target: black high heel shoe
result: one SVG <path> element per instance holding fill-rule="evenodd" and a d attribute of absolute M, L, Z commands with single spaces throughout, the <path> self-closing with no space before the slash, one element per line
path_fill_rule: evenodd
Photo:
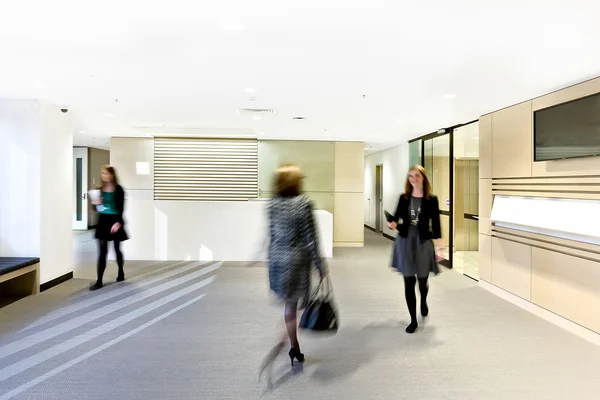
<path fill-rule="evenodd" d="M 290 358 L 292 367 L 294 366 L 294 358 L 295 358 L 299 361 L 297 362 L 303 363 L 305 359 L 304 354 L 300 352 L 293 348 L 291 348 L 288 354 Z"/>

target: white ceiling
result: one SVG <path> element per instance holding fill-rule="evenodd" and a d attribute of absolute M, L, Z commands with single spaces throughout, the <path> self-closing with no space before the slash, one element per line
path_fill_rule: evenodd
<path fill-rule="evenodd" d="M 69 106 L 77 122 L 74 144 L 107 147 L 109 136 L 143 135 L 156 129 L 133 129 L 140 126 L 165 126 L 172 132 L 183 127 L 188 134 L 211 132 L 256 135 L 260 138 L 344 140 L 365 140 L 372 151 L 448 126 L 476 119 L 479 115 L 600 74 L 600 23 L 600 1 L 506 0 L 493 2 L 476 0 L 384 1 L 322 0 L 284 1 L 280 0 L 158 1 L 107 0 L 93 3 L 80 0 L 20 0 L 3 4 L 0 14 L 0 97 L 38 98 Z M 237 112 L 239 107 L 274 108 L 278 114 L 258 121 Z M 293 121 L 294 115 L 307 117 L 305 121 Z M 248 87 L 257 90 L 250 95 L 245 91 Z"/>

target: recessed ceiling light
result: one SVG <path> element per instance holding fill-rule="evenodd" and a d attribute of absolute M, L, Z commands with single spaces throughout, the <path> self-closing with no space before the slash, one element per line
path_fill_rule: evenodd
<path fill-rule="evenodd" d="M 396 123 L 400 124 L 404 124 L 406 122 L 402 120 L 397 120 Z"/>
<path fill-rule="evenodd" d="M 264 135 L 264 132 L 258 132 L 258 135 Z"/>
<path fill-rule="evenodd" d="M 85 134 L 86 132 L 87 131 L 81 130 L 77 132 L 80 134 Z"/>
<path fill-rule="evenodd" d="M 250 93 L 255 93 L 256 91 L 256 89 L 252 88 L 247 88 L 245 89 L 246 93 L 252 94 Z"/>
<path fill-rule="evenodd" d="M 457 96 L 454 94 L 447 94 L 443 96 L 445 97 L 443 98 L 447 99 L 452 100 L 450 99 L 455 99 Z"/>
<path fill-rule="evenodd" d="M 260 116 L 254 116 L 253 119 L 256 120 L 260 120 L 263 118 Z"/>
<path fill-rule="evenodd" d="M 104 116 L 109 117 L 115 117 L 115 115 L 111 113 L 105 113 Z"/>

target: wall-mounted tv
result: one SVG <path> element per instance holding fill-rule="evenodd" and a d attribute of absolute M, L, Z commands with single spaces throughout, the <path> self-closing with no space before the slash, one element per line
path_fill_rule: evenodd
<path fill-rule="evenodd" d="M 542 161 L 595 156 L 600 155 L 600 93 L 536 111 L 534 113 L 534 161 Z"/>

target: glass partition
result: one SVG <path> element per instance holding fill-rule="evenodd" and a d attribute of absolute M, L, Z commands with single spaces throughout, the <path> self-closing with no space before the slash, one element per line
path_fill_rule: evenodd
<path fill-rule="evenodd" d="M 479 127 L 477 122 L 454 129 L 453 135 L 454 147 L 454 214 L 453 267 L 458 271 L 474 279 L 479 279 L 478 242 L 479 236 L 478 215 L 479 183 Z"/>
<path fill-rule="evenodd" d="M 414 165 L 422 165 L 422 141 L 423 140 L 419 139 L 409 143 L 409 168 Z"/>
<path fill-rule="evenodd" d="M 450 196 L 451 192 L 450 187 L 450 138 L 449 134 L 446 134 L 428 139 L 424 139 L 423 146 L 423 163 L 431 183 L 433 192 L 439 199 L 442 239 L 444 250 L 443 254 L 444 260 L 443 264 L 450 266 L 450 255 L 448 247 L 451 241 L 450 232 Z"/>
<path fill-rule="evenodd" d="M 303 184 L 305 193 L 314 203 L 315 208 L 325 210 L 333 213 L 334 167 L 334 142 L 304 141 L 260 141 L 258 148 L 258 175 L 259 197 L 266 198 L 273 196 L 272 185 L 274 171 L 282 164 L 287 163 L 297 164 L 302 170 L 305 176 Z"/>

